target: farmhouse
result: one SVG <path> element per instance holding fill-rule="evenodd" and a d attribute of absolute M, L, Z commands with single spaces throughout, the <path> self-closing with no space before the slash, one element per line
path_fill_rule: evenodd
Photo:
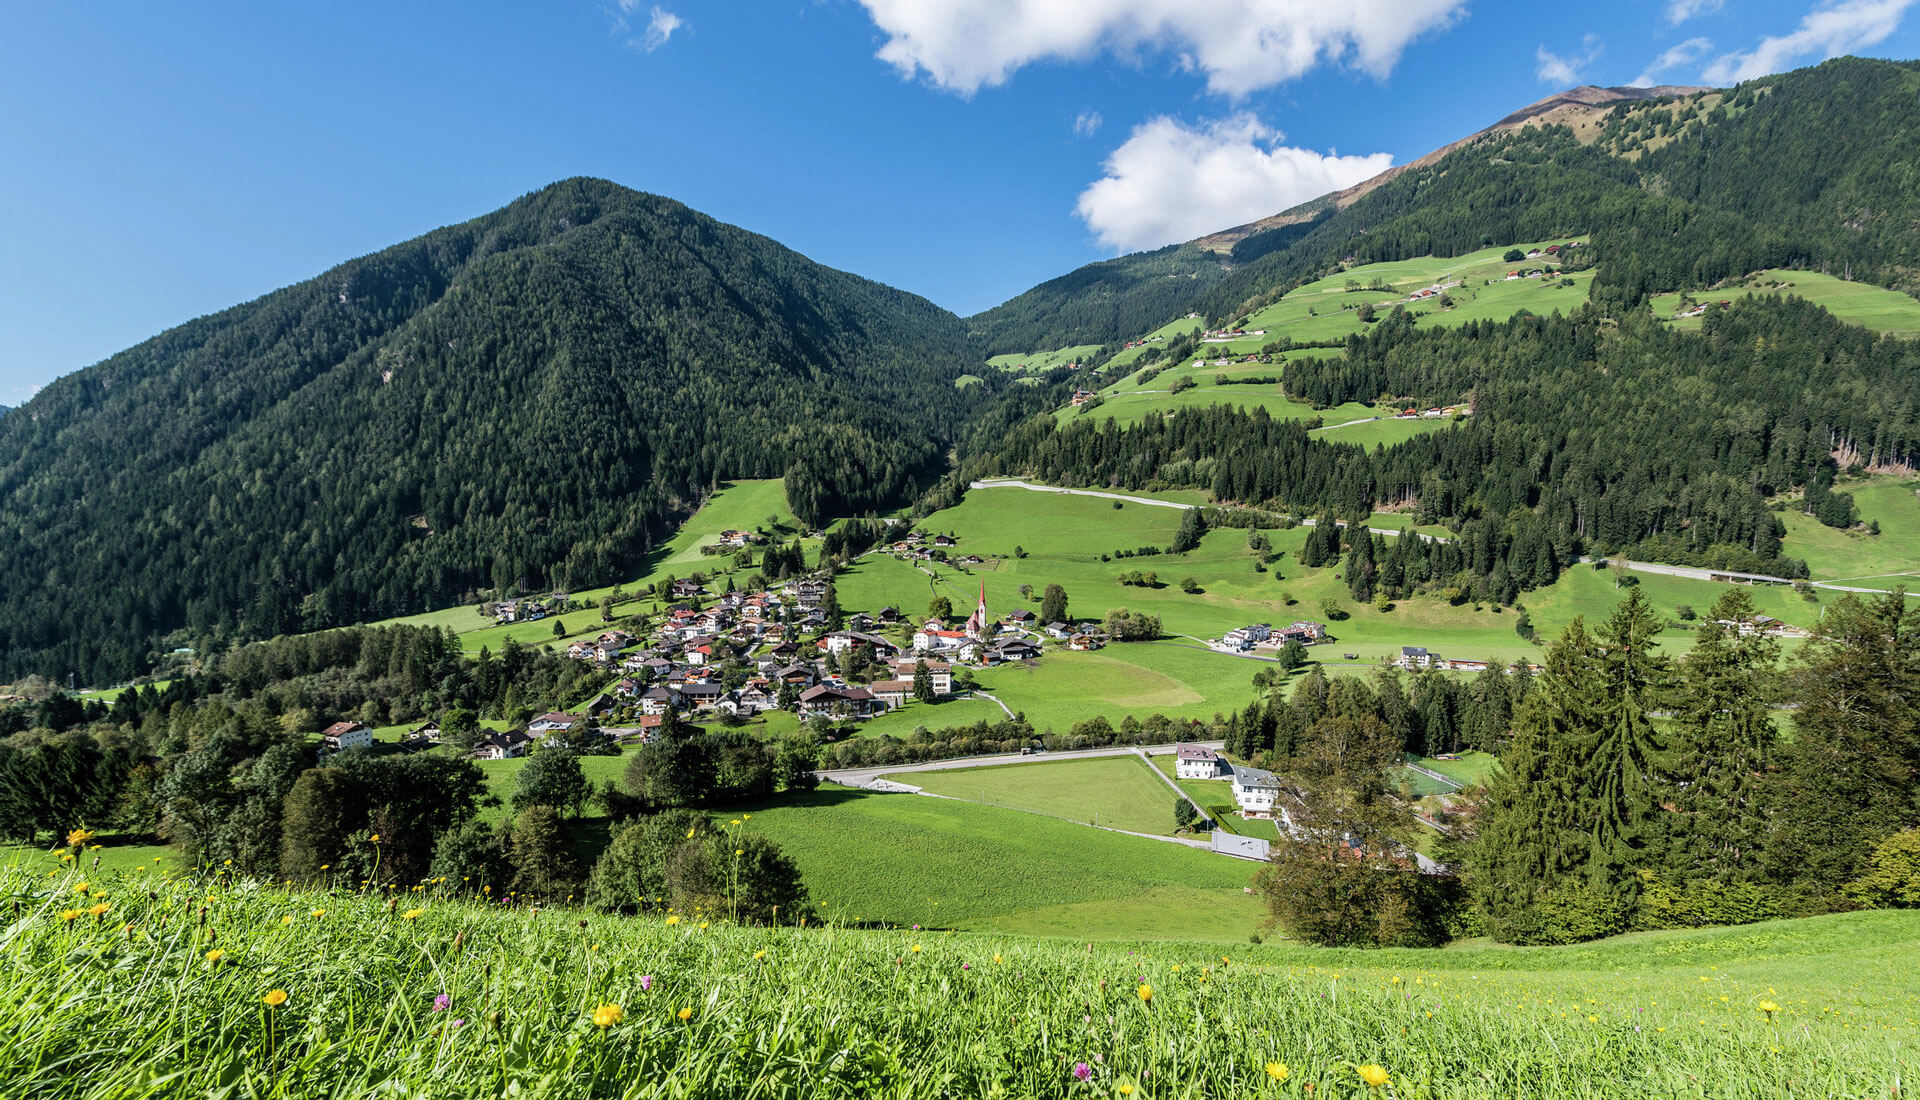
<path fill-rule="evenodd" d="M 370 747 L 373 741 L 371 728 L 362 722 L 336 722 L 323 730 L 321 735 L 324 747 L 329 751 L 344 751 L 349 749 Z"/>
<path fill-rule="evenodd" d="M 553 732 L 569 732 L 585 724 L 585 719 L 581 716 L 560 712 L 549 712 L 534 719 L 528 726 L 528 732 L 535 736 L 541 736 Z"/>
<path fill-rule="evenodd" d="M 1214 750 L 1198 745 L 1184 743 L 1176 745 L 1176 776 L 1182 779 L 1216 779 L 1230 774 L 1231 766 Z"/>
<path fill-rule="evenodd" d="M 911 679 L 891 679 L 876 681 L 868 686 L 877 702 L 887 709 L 897 709 L 906 705 L 913 697 L 913 683 Z"/>
<path fill-rule="evenodd" d="M 1328 641 L 1325 624 L 1311 621 L 1297 621 L 1275 632 L 1275 639 L 1281 642 L 1298 641 L 1305 645 L 1319 644 Z"/>
<path fill-rule="evenodd" d="M 1443 659 L 1437 654 L 1431 653 L 1423 647 L 1402 647 L 1401 655 L 1394 663 L 1409 670 L 1437 667 L 1443 663 Z"/>
<path fill-rule="evenodd" d="M 517 731 L 508 731 L 501 733 L 493 733 L 481 739 L 470 754 L 473 758 L 494 760 L 514 758 L 525 755 L 534 741 L 527 734 Z"/>
<path fill-rule="evenodd" d="M 1267 641 L 1272 635 L 1271 624 L 1257 623 L 1233 629 L 1223 635 L 1221 641 L 1228 648 L 1239 650 L 1247 650 L 1262 642 Z"/>
<path fill-rule="evenodd" d="M 876 699 L 867 689 L 821 684 L 808 689 L 799 695 L 799 711 L 802 716 L 829 715 L 857 718 L 869 717 L 875 713 Z"/>

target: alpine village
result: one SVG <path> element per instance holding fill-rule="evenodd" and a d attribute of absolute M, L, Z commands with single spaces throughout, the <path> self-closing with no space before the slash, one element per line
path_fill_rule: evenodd
<path fill-rule="evenodd" d="M 1722 86 L 1576 87 L 1353 186 L 1198 239 L 1091 264 L 966 318 L 656 195 L 577 177 L 173 329 L 50 383 L 0 418 L 0 874 L 5 900 L 0 1097 L 1900 1097 L 1920 1088 L 1920 608 L 1906 590 L 1920 560 L 1920 63 L 1846 57 Z"/>

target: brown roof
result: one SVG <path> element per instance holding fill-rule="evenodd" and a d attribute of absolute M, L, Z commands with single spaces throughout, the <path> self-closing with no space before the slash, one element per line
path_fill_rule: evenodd
<path fill-rule="evenodd" d="M 333 724 L 322 731 L 322 737 L 337 738 L 355 730 L 368 728 L 363 723 L 347 721 L 341 721 Z"/>

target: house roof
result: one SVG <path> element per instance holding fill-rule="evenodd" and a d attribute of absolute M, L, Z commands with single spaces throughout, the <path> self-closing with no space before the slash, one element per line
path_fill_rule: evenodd
<path fill-rule="evenodd" d="M 369 728 L 363 723 L 347 721 L 343 721 L 334 723 L 322 731 L 322 737 L 336 738 L 355 731 Z"/>
<path fill-rule="evenodd" d="M 1181 760 L 1213 760 L 1218 758 L 1215 751 L 1203 746 L 1183 743 L 1176 745 L 1176 757 Z"/>
<path fill-rule="evenodd" d="M 1237 765 L 1232 765 L 1235 785 L 1243 788 L 1279 790 L 1278 778 L 1270 771 Z"/>

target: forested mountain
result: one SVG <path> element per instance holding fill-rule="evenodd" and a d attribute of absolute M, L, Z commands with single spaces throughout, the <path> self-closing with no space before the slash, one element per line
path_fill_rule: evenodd
<path fill-rule="evenodd" d="M 993 387 L 954 385 L 978 358 L 960 319 L 922 299 L 815 263 L 764 238 L 717 222 L 673 201 L 584 178 L 556 184 L 496 212 L 345 264 L 315 279 L 191 322 L 50 385 L 0 424 L 0 679 L 33 671 L 105 682 L 140 671 L 161 638 L 261 637 L 423 610 L 485 588 L 583 585 L 615 579 L 724 478 L 786 476 L 805 519 L 897 502 L 942 466 L 945 449 Z"/>
<path fill-rule="evenodd" d="M 1177 245 L 1091 264 L 1032 288 L 1018 297 L 967 319 L 973 334 L 985 343 L 988 355 L 1115 341 L 1151 330 L 1185 310 L 1186 303 L 1224 278 L 1228 269 L 1222 258 L 1190 245 Z"/>

